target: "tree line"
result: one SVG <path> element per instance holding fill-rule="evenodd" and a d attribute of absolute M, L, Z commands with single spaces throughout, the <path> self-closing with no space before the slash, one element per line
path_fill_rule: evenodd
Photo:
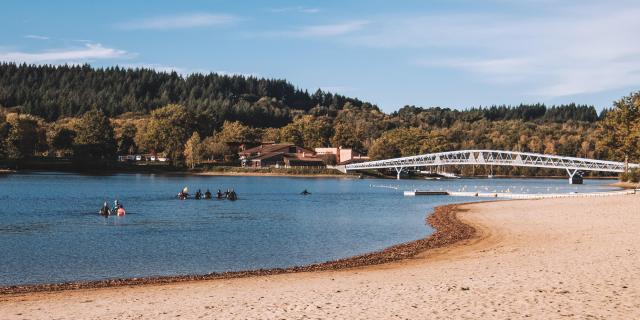
<path fill-rule="evenodd" d="M 459 149 L 495 149 L 534 152 L 614 160 L 640 161 L 639 93 L 634 93 L 615 102 L 613 106 L 598 114 L 593 106 L 570 104 L 547 107 L 543 104 L 477 107 L 462 110 L 436 107 L 429 108 L 406 106 L 390 114 L 383 113 L 377 106 L 356 99 L 319 91 L 309 94 L 284 81 L 212 74 L 183 76 L 144 69 L 124 69 L 120 68 L 94 69 L 88 66 L 39 66 L 0 64 L 0 130 L 0 159 L 25 159 L 33 156 L 112 160 L 118 155 L 149 153 L 168 156 L 176 165 L 193 165 L 204 159 L 231 163 L 240 145 L 254 145 L 264 142 L 289 142 L 309 148 L 332 146 L 352 148 L 375 159 Z"/>

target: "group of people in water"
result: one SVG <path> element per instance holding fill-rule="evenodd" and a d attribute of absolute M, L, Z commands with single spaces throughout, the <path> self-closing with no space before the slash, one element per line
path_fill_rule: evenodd
<path fill-rule="evenodd" d="M 215 195 L 216 199 L 227 199 L 233 201 L 238 199 L 236 192 L 232 189 L 228 189 L 223 193 L 219 188 Z M 207 188 L 206 192 L 202 193 L 200 189 L 198 189 L 195 194 L 193 198 L 196 200 L 205 199 L 212 199 L 214 195 Z M 190 196 L 188 192 L 188 188 L 185 188 L 178 193 L 177 197 L 181 200 L 187 200 Z"/>
<path fill-rule="evenodd" d="M 114 205 L 111 209 L 105 200 L 105 202 L 99 212 L 100 215 L 105 216 L 115 215 L 120 216 L 124 216 L 126 213 L 123 205 L 117 200 L 114 201 Z M 215 195 L 215 199 L 225 199 L 229 200 L 234 201 L 238 199 L 237 193 L 232 189 L 228 189 L 223 193 L 219 188 Z M 207 189 L 203 194 L 199 188 L 193 196 L 194 200 L 207 199 L 212 199 L 214 195 Z M 188 192 L 188 188 L 186 187 L 177 194 L 177 198 L 181 200 L 189 199 L 190 196 Z M 302 195 L 310 195 L 311 193 L 305 189 L 305 190 L 300 193 Z"/>
<path fill-rule="evenodd" d="M 117 200 L 116 201 L 115 199 L 113 208 L 109 207 L 106 201 L 104 202 L 102 207 L 99 212 L 100 215 L 105 216 L 115 215 L 119 216 L 123 216 L 127 213 L 126 212 L 123 205 Z"/>

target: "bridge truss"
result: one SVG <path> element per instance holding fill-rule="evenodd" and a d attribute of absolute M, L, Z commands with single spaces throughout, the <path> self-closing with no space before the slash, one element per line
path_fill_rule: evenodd
<path fill-rule="evenodd" d="M 461 150 L 455 151 L 435 153 L 398 158 L 350 164 L 345 166 L 346 171 L 374 169 L 395 169 L 399 180 L 401 172 L 407 168 L 426 167 L 449 165 L 487 165 L 563 169 L 567 171 L 571 181 L 575 174 L 584 171 L 619 172 L 624 172 L 626 168 L 625 162 L 618 162 L 571 157 L 522 152 L 491 150 Z M 628 168 L 639 168 L 639 164 L 628 164 Z"/>

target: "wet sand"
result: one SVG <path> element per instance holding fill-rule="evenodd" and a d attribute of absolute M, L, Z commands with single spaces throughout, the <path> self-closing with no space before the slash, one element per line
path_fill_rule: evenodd
<path fill-rule="evenodd" d="M 0 313 L 3 319 L 72 319 L 187 318 L 253 319 L 346 318 L 350 319 L 389 318 L 434 319 L 467 318 L 500 319 L 529 317 L 539 319 L 640 319 L 640 195 L 599 198 L 575 198 L 496 202 L 464 205 L 457 217 L 475 229 L 472 237 L 449 246 L 427 249 L 410 258 L 388 263 L 333 271 L 303 272 L 240 278 L 182 282 L 167 284 L 0 295 Z"/>
<path fill-rule="evenodd" d="M 610 186 L 617 187 L 625 189 L 640 189 L 640 183 L 624 182 L 618 182 L 610 184 Z"/>

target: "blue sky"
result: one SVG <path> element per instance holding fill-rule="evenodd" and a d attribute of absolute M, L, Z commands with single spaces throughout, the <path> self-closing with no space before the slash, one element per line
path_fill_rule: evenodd
<path fill-rule="evenodd" d="M 43 64 L 88 63 L 94 66 L 152 67 L 161 70 L 175 70 L 181 73 L 206 72 L 231 73 L 273 78 L 285 78 L 297 86 L 312 91 L 319 88 L 359 98 L 377 104 L 388 113 L 406 104 L 460 108 L 483 105 L 542 102 L 550 104 L 575 102 L 607 107 L 616 99 L 640 88 L 640 3 L 636 1 L 468 0 L 430 1 L 392 0 L 346 1 L 224 1 L 220 0 L 154 1 L 31 1 L 5 0 L 0 11 L 0 60 Z"/>

